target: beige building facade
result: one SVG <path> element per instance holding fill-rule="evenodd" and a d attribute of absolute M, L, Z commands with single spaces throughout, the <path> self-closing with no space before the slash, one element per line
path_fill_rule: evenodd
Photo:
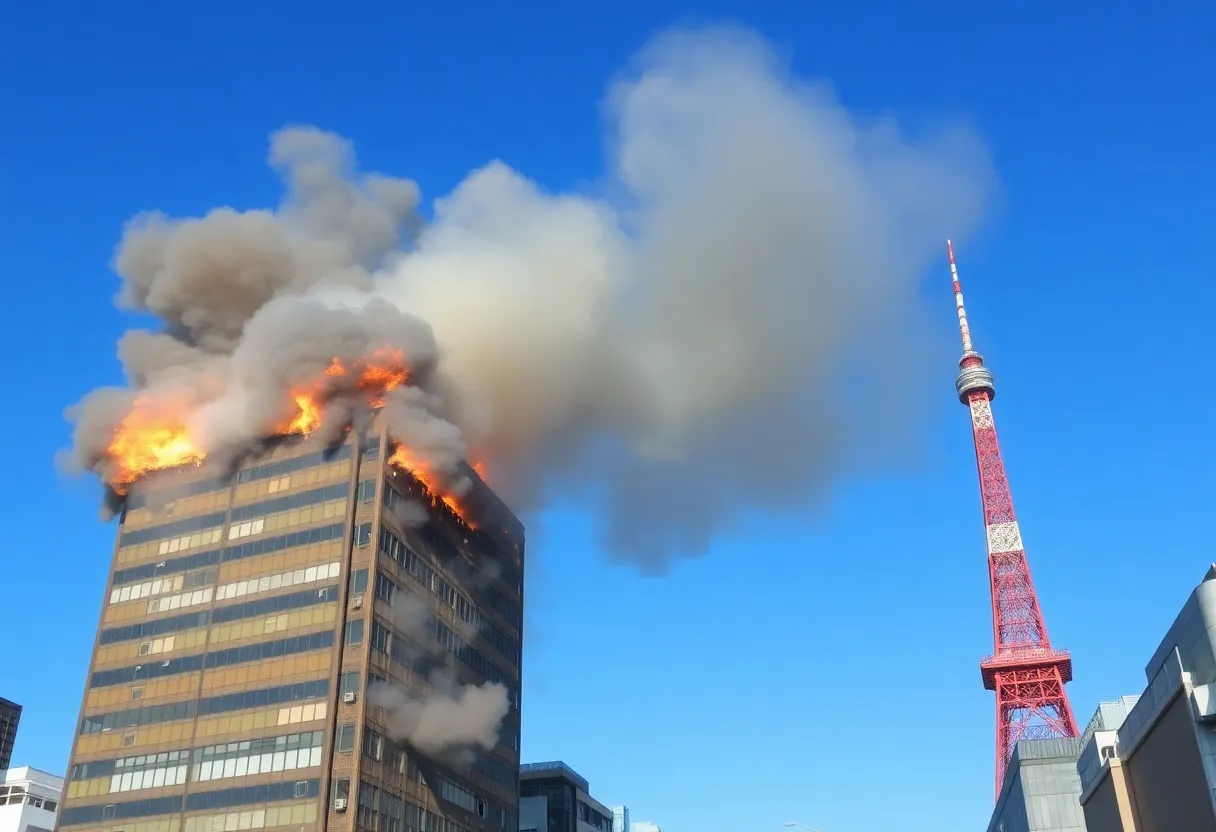
<path fill-rule="evenodd" d="M 303 832 L 517 832 L 524 540 L 523 526 L 470 468 L 471 489 L 454 510 L 432 497 L 414 476 L 387 463 L 393 446 L 375 426 L 327 448 L 311 440 L 284 440 L 233 472 L 190 468 L 147 477 L 126 499 L 69 766 L 58 827 L 65 832 L 222 832 L 257 829 Z M 471 685 L 501 684 L 510 703 L 492 749 L 466 745 L 420 752 L 370 692 L 392 690 L 396 698 L 422 704 L 437 695 L 437 672 L 447 679 L 445 690 Z M 406 627 L 393 612 L 394 597 L 420 599 L 427 612 L 425 627 Z"/>

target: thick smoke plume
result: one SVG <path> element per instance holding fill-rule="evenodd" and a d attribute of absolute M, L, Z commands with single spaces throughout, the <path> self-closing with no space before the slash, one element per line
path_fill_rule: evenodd
<path fill-rule="evenodd" d="M 434 615 L 426 603 L 405 591 L 394 593 L 392 604 L 393 628 L 409 637 L 408 647 L 403 652 L 416 668 L 421 665 L 431 667 L 426 677 L 431 692 L 424 696 L 391 682 L 377 683 L 368 687 L 369 702 L 385 710 L 384 722 L 393 739 L 430 755 L 443 755 L 455 762 L 471 763 L 478 749 L 492 750 L 498 742 L 499 727 L 509 708 L 507 689 L 502 684 L 462 685 L 447 668 L 444 648 L 435 641 Z M 471 631 L 461 634 L 467 640 L 473 636 Z"/>
<path fill-rule="evenodd" d="M 276 211 L 215 210 L 198 220 L 140 217 L 127 229 L 116 258 L 123 304 L 162 317 L 163 333 L 129 333 L 120 351 L 134 390 L 97 390 L 75 410 L 77 460 L 113 481 L 115 425 L 178 413 L 191 437 L 207 454 L 257 438 L 295 418 L 294 393 L 323 379 L 321 425 L 347 420 L 366 403 L 348 376 L 322 376 L 335 356 L 347 367 L 376 350 L 400 350 L 410 377 L 382 400 L 394 435 L 439 478 L 455 478 L 455 463 L 470 455 L 487 462 L 490 481 L 514 509 L 527 512 L 572 489 L 595 508 L 610 554 L 658 570 L 673 556 L 695 555 L 750 508 L 781 510 L 803 505 L 907 446 L 921 404 L 922 370 L 931 340 L 919 297 L 922 278 L 949 236 L 964 237 L 981 219 L 994 178 L 982 143 L 962 129 L 908 141 L 889 121 L 865 122 L 849 114 L 825 87 L 791 77 L 757 36 L 731 28 L 669 33 L 644 49 L 610 87 L 605 104 L 611 147 L 601 195 L 550 193 L 501 161 L 473 171 L 420 222 L 418 189 L 408 180 L 356 173 L 349 143 L 313 128 L 290 128 L 272 136 L 270 161 L 286 180 L 287 198 Z"/>

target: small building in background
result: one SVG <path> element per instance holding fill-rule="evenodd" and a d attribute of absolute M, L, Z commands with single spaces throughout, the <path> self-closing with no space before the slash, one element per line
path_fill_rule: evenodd
<path fill-rule="evenodd" d="M 1088 736 L 1077 767 L 1083 784 L 1081 803 L 1091 832 L 1216 832 L 1216 599 L 1216 565 L 1211 566 L 1201 584 L 1195 588 L 1146 667 L 1147 687 L 1139 697 L 1125 697 L 1121 702 L 1130 705 L 1122 715 L 1113 710 Z"/>
<path fill-rule="evenodd" d="M 1087 832 L 1083 813 L 1079 800 L 1081 789 L 1076 763 L 1082 747 L 1082 737 L 1019 741 L 1007 767 L 1002 787 L 988 826 L 988 832 Z"/>
<path fill-rule="evenodd" d="M 553 761 L 520 765 L 520 787 L 519 826 L 520 832 L 614 832 L 613 810 L 591 797 L 588 781 L 563 762 Z"/>
<path fill-rule="evenodd" d="M 11 755 L 14 747 L 16 734 L 22 710 L 22 706 L 0 696 L 0 770 L 8 769 L 11 763 Z"/>
<path fill-rule="evenodd" d="M 630 828 L 629 811 L 628 807 L 622 805 L 612 806 L 613 832 L 630 832 Z"/>
<path fill-rule="evenodd" d="M 50 832 L 55 829 L 60 797 L 64 783 L 63 778 L 29 767 L 17 767 L 0 771 L 0 832 Z"/>
<path fill-rule="evenodd" d="M 640 821 L 632 824 L 631 828 L 631 832 L 661 832 L 661 829 L 657 823 L 650 821 Z"/>

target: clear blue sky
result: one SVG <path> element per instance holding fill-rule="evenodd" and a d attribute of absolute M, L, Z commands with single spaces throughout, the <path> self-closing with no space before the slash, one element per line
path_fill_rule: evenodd
<path fill-rule="evenodd" d="M 95 485 L 61 479 L 52 457 L 69 439 L 60 411 L 94 385 L 120 380 L 112 344 L 127 323 L 108 303 L 118 284 L 106 267 L 125 220 L 143 208 L 190 216 L 218 204 L 275 205 L 280 189 L 264 162 L 267 134 L 287 122 L 307 122 L 353 137 L 365 167 L 417 177 L 428 196 L 446 193 L 470 168 L 500 157 L 553 189 L 571 187 L 602 172 L 601 90 L 616 68 L 657 29 L 691 20 L 743 22 L 769 36 L 802 76 L 831 78 L 846 105 L 866 114 L 891 113 L 912 126 L 963 117 L 988 139 L 1003 186 L 1001 209 L 959 257 L 975 335 L 998 379 L 997 417 L 1028 549 L 1054 641 L 1073 650 L 1077 679 L 1069 689 L 1081 721 L 1100 699 L 1141 690 L 1145 660 L 1216 552 L 1210 543 L 1216 401 L 1211 391 L 1216 260 L 1216 112 L 1211 108 L 1216 16 L 1210 3 L 1164 4 L 1150 14 L 1129 3 L 1026 4 L 1017 16 L 966 2 L 793 2 L 435 3 L 47 3 L 6 3 L 0 28 L 0 268 L 7 297 L 0 310 L 8 376 L 1 411 L 5 450 L 1 694 L 26 705 L 14 762 L 64 771 L 114 532 L 97 521 Z M 532 542 L 524 726 L 525 760 L 562 758 L 590 779 L 595 795 L 676 832 L 774 832 L 783 820 L 801 820 L 834 832 L 981 830 L 991 806 L 993 704 L 975 664 L 992 647 L 982 533 L 967 414 L 952 398 L 953 364 L 945 360 L 924 459 L 892 478 L 849 484 L 823 512 L 758 520 L 663 579 L 645 578 L 601 558 L 578 506 L 529 520 Z M 944 262 L 936 273 L 943 331 L 955 325 Z"/>

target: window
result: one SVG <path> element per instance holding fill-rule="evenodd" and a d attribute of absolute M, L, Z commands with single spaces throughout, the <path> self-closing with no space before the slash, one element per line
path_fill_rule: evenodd
<path fill-rule="evenodd" d="M 352 751 L 354 747 L 355 727 L 353 724 L 344 724 L 338 726 L 335 748 L 338 752 L 345 752 Z"/>
<path fill-rule="evenodd" d="M 380 600 L 391 603 L 395 588 L 395 584 L 382 572 L 377 572 L 375 588 L 375 596 Z"/>
<path fill-rule="evenodd" d="M 359 503 L 369 503 L 374 501 L 376 492 L 376 483 L 373 479 L 368 481 L 360 482 L 357 487 L 357 498 Z"/>
<path fill-rule="evenodd" d="M 378 733 L 368 728 L 364 728 L 362 750 L 364 756 L 375 761 L 381 761 L 383 758 L 383 737 Z"/>
<path fill-rule="evenodd" d="M 370 545 L 371 540 L 372 524 L 366 523 L 357 527 L 356 532 L 356 542 L 359 547 Z"/>
<path fill-rule="evenodd" d="M 133 701 L 137 700 L 142 699 L 144 692 L 144 687 L 133 687 L 130 692 L 130 700 Z"/>
<path fill-rule="evenodd" d="M 340 680 L 340 693 L 344 694 L 349 693 L 358 693 L 361 686 L 361 673 L 358 671 L 351 671 L 342 673 Z"/>
<path fill-rule="evenodd" d="M 332 797 L 336 800 L 349 800 L 350 790 L 350 779 L 335 779 L 333 783 Z"/>
<path fill-rule="evenodd" d="M 362 569 L 353 573 L 351 577 L 351 594 L 359 594 L 365 592 L 368 584 L 368 569 Z"/>
<path fill-rule="evenodd" d="M 364 621 L 360 619 L 347 622 L 346 628 L 345 643 L 348 645 L 357 645 L 362 643 L 364 631 Z"/>

